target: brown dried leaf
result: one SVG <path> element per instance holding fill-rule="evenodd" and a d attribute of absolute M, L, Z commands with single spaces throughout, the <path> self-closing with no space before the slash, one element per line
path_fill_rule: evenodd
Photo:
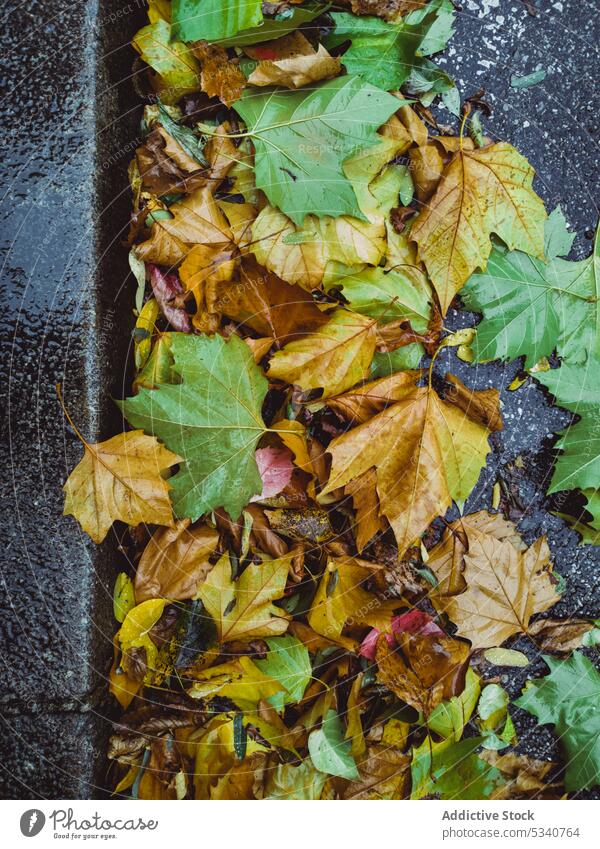
<path fill-rule="evenodd" d="M 431 142 L 423 146 L 414 148 L 409 151 L 411 174 L 416 191 L 416 195 L 419 202 L 423 203 L 429 199 L 437 187 L 443 171 L 444 163 L 437 146 Z"/>
<path fill-rule="evenodd" d="M 410 790 L 410 765 L 411 757 L 388 746 L 373 744 L 368 747 L 365 757 L 357 760 L 357 765 L 360 775 L 360 780 L 354 781 L 348 785 L 343 794 L 344 799 L 372 800 L 379 799 L 395 800 L 407 798 Z"/>
<path fill-rule="evenodd" d="M 193 44 L 193 53 L 200 61 L 202 66 L 201 77 L 202 90 L 210 97 L 217 96 L 228 108 L 239 99 L 246 84 L 246 80 L 236 62 L 230 60 L 225 50 L 217 45 L 202 41 L 198 41 Z"/>
<path fill-rule="evenodd" d="M 296 31 L 286 36 L 257 47 L 246 47 L 246 54 L 259 62 L 248 78 L 248 84 L 258 86 L 276 85 L 294 89 L 336 76 L 340 71 L 340 59 L 332 57 L 320 43 L 316 51 L 301 32 Z"/>
<path fill-rule="evenodd" d="M 201 526 L 190 529 L 190 520 L 186 519 L 177 523 L 174 528 L 157 529 L 142 554 L 137 568 L 134 587 L 137 604 L 151 598 L 163 598 L 178 600 L 193 598 L 212 566 L 208 560 L 214 552 L 219 540 L 219 535 L 217 531 L 207 526 Z"/>
<path fill-rule="evenodd" d="M 136 252 L 139 258 L 147 262 L 152 262 L 165 266 L 172 267 L 184 260 L 193 245 L 202 243 L 208 245 L 228 245 L 232 239 L 232 233 L 226 220 L 215 201 L 209 188 L 205 187 L 192 193 L 183 200 L 174 204 L 169 208 L 174 218 L 155 221 L 152 225 L 150 239 L 136 246 Z"/>
<path fill-rule="evenodd" d="M 349 483 L 345 488 L 345 493 L 351 496 L 356 514 L 356 541 L 357 549 L 360 553 L 377 533 L 385 528 L 385 523 L 380 515 L 380 509 L 376 486 L 377 482 L 376 474 L 374 469 L 370 469 L 362 475 Z"/>
<path fill-rule="evenodd" d="M 379 679 L 402 700 L 428 716 L 437 705 L 444 701 L 460 694 L 464 688 L 470 653 L 469 646 L 465 643 L 447 636 L 433 635 L 423 636 L 404 633 L 396 636 L 400 641 L 400 649 L 392 650 L 384 634 L 377 641 L 376 658 Z"/>
<path fill-rule="evenodd" d="M 520 552 L 527 549 L 513 523 L 507 521 L 499 514 L 491 514 L 484 510 L 464 517 L 449 525 L 441 541 L 429 552 L 428 565 L 436 575 L 438 582 L 437 590 L 440 595 L 449 596 L 462 592 L 467 588 L 462 575 L 464 564 L 464 556 L 469 551 L 469 539 L 476 539 L 480 534 L 492 536 L 500 542 L 507 541 Z"/>
<path fill-rule="evenodd" d="M 421 376 L 421 371 L 396 372 L 387 377 L 372 381 L 341 395 L 328 398 L 326 405 L 347 421 L 355 425 L 365 423 L 375 415 L 386 409 L 394 403 L 403 399 L 413 390 L 417 379 Z"/>
<path fill-rule="evenodd" d="M 224 284 L 231 280 L 235 271 L 237 250 L 233 244 L 224 245 L 197 244 L 193 246 L 182 263 L 179 272 L 180 278 L 187 291 L 193 293 L 196 304 L 196 312 L 193 318 L 193 324 L 201 333 L 214 334 L 219 328 L 221 317 L 218 301 Z"/>
<path fill-rule="evenodd" d="M 545 611 L 561 599 L 553 584 L 549 549 L 545 538 L 541 538 L 523 552 L 514 547 L 509 541 L 501 540 L 491 534 L 466 529 L 463 523 L 463 529 L 466 533 L 468 548 L 463 557 L 462 579 L 466 587 L 464 591 L 452 596 L 443 594 L 443 583 L 430 597 L 437 611 L 446 613 L 458 628 L 457 634 L 470 640 L 474 648 L 488 648 L 500 645 L 513 635 L 519 633 L 529 633 L 529 621 L 534 614 Z M 427 563 L 437 576 L 438 564 L 435 557 Z M 446 564 L 440 577 L 447 577 Z"/>
<path fill-rule="evenodd" d="M 555 763 L 532 758 L 527 755 L 521 755 L 510 753 L 502 755 L 495 751 L 483 750 L 480 757 L 492 766 L 500 770 L 508 779 L 506 783 L 502 784 L 495 789 L 491 797 L 493 799 L 560 798 L 559 783 L 548 783 L 547 775 L 556 767 Z"/>
<path fill-rule="evenodd" d="M 493 432 L 503 429 L 503 423 L 499 407 L 500 394 L 497 389 L 492 389 L 475 391 L 465 386 L 459 378 L 450 374 L 446 374 L 445 379 L 450 386 L 445 393 L 445 397 L 468 415 L 470 419 L 479 423 Z"/>
<path fill-rule="evenodd" d="M 273 273 L 259 266 L 253 256 L 246 256 L 242 261 L 239 280 L 221 288 L 216 309 L 252 329 L 263 337 L 271 337 L 278 345 L 282 345 L 296 337 L 311 333 L 323 326 L 327 321 L 326 315 L 320 311 L 310 295 L 302 288 L 288 284 Z"/>

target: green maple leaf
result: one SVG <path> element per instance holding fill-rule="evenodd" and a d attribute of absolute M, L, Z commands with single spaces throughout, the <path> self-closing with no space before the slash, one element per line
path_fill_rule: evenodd
<path fill-rule="evenodd" d="M 450 0 L 435 0 L 423 8 L 411 13 L 397 22 L 388 22 L 376 17 L 357 17 L 348 13 L 334 13 L 335 31 L 324 41 L 327 48 L 334 48 L 350 40 L 351 45 L 341 58 L 349 74 L 359 75 L 369 82 L 386 90 L 397 89 L 409 78 L 414 67 L 419 65 L 422 58 L 444 49 L 453 32 L 454 9 Z"/>
<path fill-rule="evenodd" d="M 167 446 L 178 446 L 175 452 L 185 460 L 180 470 L 171 480 L 174 512 L 180 518 L 188 517 L 193 520 L 218 507 L 224 507 L 232 518 L 237 518 L 252 496 L 261 491 L 262 484 L 254 456 L 257 442 L 266 429 L 261 417 L 261 408 L 268 386 L 267 382 L 244 342 L 234 335 L 227 343 L 219 334 L 212 337 L 171 333 L 172 373 L 176 384 L 160 384 L 154 389 L 141 389 L 137 395 L 118 403 L 130 424 L 158 437 Z"/>
<path fill-rule="evenodd" d="M 582 542 L 586 544 L 600 544 L 600 492 L 594 488 L 583 492 L 587 500 L 585 506 L 585 510 L 591 514 L 591 520 L 580 521 L 574 525 L 575 529 L 582 535 Z"/>
<path fill-rule="evenodd" d="M 476 363 L 497 359 L 505 360 L 525 356 L 527 367 L 532 367 L 542 356 L 549 356 L 555 348 L 560 356 L 572 362 L 583 362 L 590 353 L 600 356 L 600 238 L 597 234 L 593 254 L 585 260 L 573 262 L 558 258 L 555 252 L 567 253 L 574 237 L 566 231 L 560 210 L 555 210 L 548 220 L 546 234 L 546 252 L 549 262 L 545 263 L 520 251 L 508 251 L 505 247 L 497 245 L 489 257 L 486 272 L 473 274 L 461 292 L 463 303 L 468 309 L 484 313 L 472 346 Z"/>
<path fill-rule="evenodd" d="M 559 405 L 579 415 L 581 420 L 563 431 L 557 446 L 562 452 L 556 464 L 549 492 L 578 488 L 595 490 L 600 484 L 600 433 L 597 410 L 600 405 L 600 385 L 597 378 L 600 368 L 600 361 L 591 357 L 587 362 L 580 364 L 563 363 L 559 369 L 536 373 L 536 379 L 545 386 L 555 397 Z"/>
<path fill-rule="evenodd" d="M 330 709 L 323 719 L 321 728 L 310 733 L 308 740 L 308 748 L 314 766 L 320 772 L 352 780 L 358 779 L 359 775 L 354 758 L 351 754 L 351 740 L 344 739 L 342 723 L 337 713 Z"/>
<path fill-rule="evenodd" d="M 257 187 L 264 191 L 268 199 L 300 227 L 307 214 L 335 217 L 346 214 L 364 220 L 355 192 L 342 167 L 344 160 L 352 154 L 379 141 L 377 130 L 400 106 L 396 98 L 356 77 L 344 76 L 320 84 L 310 91 L 303 90 L 292 92 L 276 88 L 259 92 L 249 86 L 234 107 L 246 124 L 255 147 L 255 175 Z"/>
<path fill-rule="evenodd" d="M 550 674 L 529 683 L 515 704 L 535 716 L 540 724 L 552 724 L 564 750 L 566 763 L 565 786 L 568 791 L 574 791 L 600 784 L 600 676 L 594 666 L 581 652 L 576 651 L 567 660 L 559 661 L 545 655 L 544 659 L 550 669 Z"/>
<path fill-rule="evenodd" d="M 225 3 L 221 0 L 173 0 L 172 10 L 173 26 L 176 37 L 185 42 L 204 40 L 218 43 L 223 47 L 247 45 L 268 41 L 284 36 L 323 13 L 328 7 L 329 3 L 311 2 L 302 7 L 293 7 L 287 10 L 287 14 L 272 18 L 263 16 L 261 0 L 229 0 Z"/>
<path fill-rule="evenodd" d="M 471 738 L 455 743 L 451 739 L 435 742 L 428 736 L 419 747 L 414 749 L 411 766 L 412 788 L 411 799 L 420 799 L 426 796 L 433 796 L 448 800 L 479 800 L 489 798 L 495 787 L 502 782 L 502 775 L 496 768 L 489 765 L 478 756 L 477 749 L 484 741 L 483 737 Z"/>

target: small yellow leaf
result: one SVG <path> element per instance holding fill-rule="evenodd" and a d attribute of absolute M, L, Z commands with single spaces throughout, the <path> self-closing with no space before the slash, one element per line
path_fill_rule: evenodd
<path fill-rule="evenodd" d="M 229 554 L 224 554 L 208 575 L 198 594 L 215 623 L 220 641 L 225 642 L 237 639 L 280 635 L 287 630 L 289 617 L 284 610 L 273 605 L 274 600 L 283 598 L 292 554 L 274 560 L 250 564 L 237 580 L 233 581 Z"/>

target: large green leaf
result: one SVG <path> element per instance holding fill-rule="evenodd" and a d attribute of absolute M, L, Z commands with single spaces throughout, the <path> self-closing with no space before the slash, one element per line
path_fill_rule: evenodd
<path fill-rule="evenodd" d="M 310 733 L 308 740 L 308 748 L 313 764 L 320 772 L 352 780 L 359 779 L 359 774 L 354 759 L 350 752 L 351 748 L 351 740 L 344 740 L 341 720 L 334 710 L 329 710 L 323 720 L 321 728 Z"/>
<path fill-rule="evenodd" d="M 177 37 L 186 42 L 200 39 L 219 43 L 222 47 L 250 45 L 279 38 L 291 32 L 300 26 L 311 21 L 326 10 L 330 4 L 321 2 L 309 2 L 301 7 L 295 6 L 286 10 L 285 14 L 273 17 L 263 17 L 261 0 L 229 0 L 225 4 L 220 0 L 173 0 L 173 23 Z"/>
<path fill-rule="evenodd" d="M 600 784 L 600 677 L 594 666 L 581 652 L 576 651 L 567 660 L 559 661 L 547 656 L 543 656 L 550 669 L 550 674 L 543 678 L 529 682 L 522 695 L 515 703 L 538 719 L 540 724 L 553 724 L 564 751 L 566 764 L 565 786 L 567 790 L 574 791 Z"/>
<path fill-rule="evenodd" d="M 558 258 L 552 251 L 568 252 L 573 237 L 565 230 L 559 231 L 556 209 L 548 220 L 546 235 L 547 264 L 520 251 L 509 251 L 498 244 L 491 253 L 486 271 L 472 275 L 460 294 L 466 308 L 483 313 L 483 319 L 477 328 L 477 334 L 472 346 L 477 362 L 499 359 L 513 359 L 525 355 L 527 367 L 533 366 L 541 357 L 550 355 L 555 348 L 562 357 L 572 362 L 583 362 L 589 353 L 600 356 L 600 240 L 597 234 L 594 250 L 591 256 L 581 262 L 571 262 Z"/>
<path fill-rule="evenodd" d="M 244 342 L 234 335 L 227 343 L 219 334 L 212 337 L 171 333 L 171 350 L 174 360 L 172 369 L 177 385 L 161 384 L 155 389 L 141 389 L 138 395 L 119 402 L 125 416 L 130 424 L 156 436 L 185 460 L 181 468 L 171 481 L 173 506 L 177 517 L 194 519 L 218 507 L 224 507 L 233 518 L 237 518 L 252 496 L 261 491 L 262 484 L 254 456 L 256 445 L 265 428 L 261 415 L 261 408 L 268 384 Z"/>
<path fill-rule="evenodd" d="M 191 0 L 173 0 L 172 9 L 172 24 L 175 38 L 185 42 L 200 40 L 215 42 L 234 36 L 242 30 L 260 25 L 263 20 L 261 0 Z"/>
<path fill-rule="evenodd" d="M 449 739 L 436 743 L 428 736 L 419 747 L 414 749 L 411 767 L 412 785 L 411 799 L 420 799 L 426 796 L 432 796 L 447 800 L 480 800 L 489 798 L 494 789 L 502 780 L 501 773 L 495 768 L 489 765 L 478 756 L 477 750 L 484 740 L 480 737 L 470 738 L 456 743 Z"/>
<path fill-rule="evenodd" d="M 283 685 L 286 692 L 278 692 L 268 700 L 279 710 L 283 709 L 285 704 L 298 702 L 302 699 L 305 690 L 312 677 L 312 668 L 308 651 L 304 644 L 291 634 L 282 636 L 266 639 L 269 650 L 265 659 L 254 661 L 261 671 Z"/>
<path fill-rule="evenodd" d="M 397 89 L 410 77 L 413 67 L 420 64 L 420 58 L 442 50 L 453 33 L 454 9 L 450 0 L 434 0 L 434 2 L 396 22 L 388 22 L 376 17 L 364 16 L 358 17 L 348 13 L 334 13 L 335 31 L 324 41 L 327 47 L 334 48 L 349 40 L 351 45 L 341 58 L 349 74 L 359 75 L 369 82 L 386 90 Z"/>
<path fill-rule="evenodd" d="M 245 122 L 255 147 L 255 171 L 256 185 L 265 192 L 269 200 L 297 224 L 301 226 L 306 215 L 312 213 L 320 217 L 350 215 L 364 220 L 354 191 L 342 168 L 344 160 L 352 154 L 378 141 L 377 130 L 398 108 L 399 104 L 396 98 L 356 77 L 344 76 L 322 83 L 310 91 L 292 92 L 276 88 L 258 92 L 250 86 L 233 106 Z"/>
<path fill-rule="evenodd" d="M 593 357 L 582 364 L 563 363 L 559 369 L 536 373 L 536 377 L 555 397 L 559 405 L 578 414 L 582 420 L 563 431 L 557 447 L 563 451 L 556 464 L 549 492 L 578 488 L 596 490 L 600 485 L 600 430 L 598 426 L 598 408 L 600 404 L 600 383 L 597 378 L 600 371 L 600 361 Z"/>

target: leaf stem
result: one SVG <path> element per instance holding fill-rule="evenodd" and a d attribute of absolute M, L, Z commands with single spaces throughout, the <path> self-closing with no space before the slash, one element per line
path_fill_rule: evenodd
<path fill-rule="evenodd" d="M 79 439 L 86 448 L 90 448 L 90 445 L 75 424 L 65 405 L 62 392 L 62 385 L 60 382 L 54 385 L 64 415 Z"/>

